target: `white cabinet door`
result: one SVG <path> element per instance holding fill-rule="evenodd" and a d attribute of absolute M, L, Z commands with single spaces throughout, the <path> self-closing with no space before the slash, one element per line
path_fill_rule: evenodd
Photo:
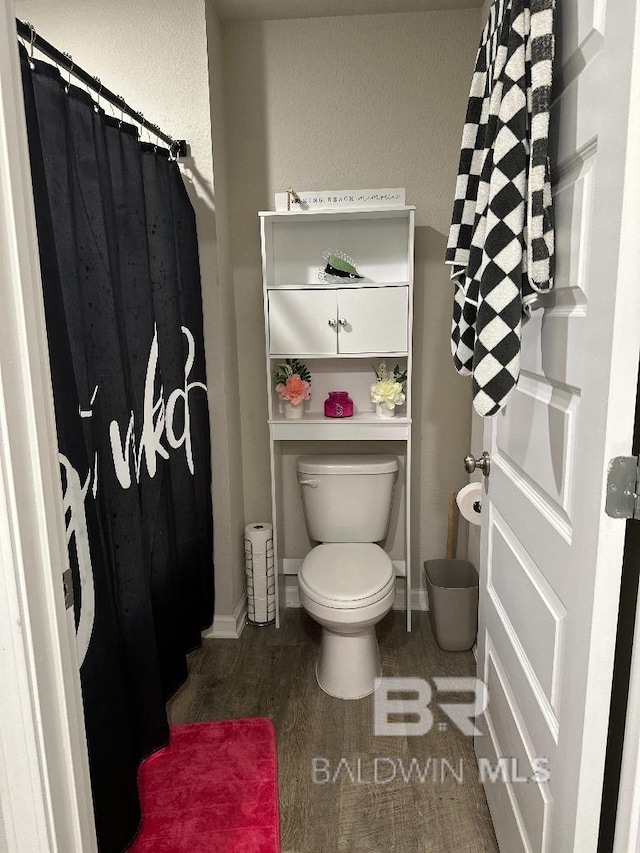
<path fill-rule="evenodd" d="M 380 353 L 405 353 L 408 348 L 408 287 L 345 289 L 338 291 L 338 351 L 342 354 L 349 354 L 373 352 Z"/>
<path fill-rule="evenodd" d="M 271 354 L 284 354 L 335 355 L 337 347 L 336 322 L 336 298 L 335 291 L 302 290 L 270 290 L 268 297 L 268 305 L 270 341 L 269 349 Z"/>

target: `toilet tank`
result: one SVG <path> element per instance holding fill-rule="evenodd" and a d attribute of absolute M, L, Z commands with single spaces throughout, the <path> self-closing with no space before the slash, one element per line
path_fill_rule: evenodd
<path fill-rule="evenodd" d="M 320 455 L 299 457 L 297 469 L 308 532 L 313 540 L 324 543 L 341 542 L 380 542 L 386 535 L 389 522 L 394 484 L 398 468 L 398 459 L 391 455 Z"/>

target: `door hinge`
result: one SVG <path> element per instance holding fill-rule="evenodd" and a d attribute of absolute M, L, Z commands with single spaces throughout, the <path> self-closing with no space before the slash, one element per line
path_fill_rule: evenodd
<path fill-rule="evenodd" d="M 64 593 L 65 609 L 69 609 L 74 606 L 74 594 L 71 569 L 67 569 L 62 576 L 63 587 Z"/>
<path fill-rule="evenodd" d="M 640 486 L 639 457 L 635 456 L 615 457 L 610 461 L 607 482 L 607 490 L 605 508 L 606 513 L 612 518 L 640 519 Z"/>

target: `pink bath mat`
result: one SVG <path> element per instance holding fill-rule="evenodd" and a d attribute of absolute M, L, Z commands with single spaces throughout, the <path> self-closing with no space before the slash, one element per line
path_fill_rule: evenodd
<path fill-rule="evenodd" d="M 253 718 L 172 726 L 170 744 L 146 760 L 140 768 L 138 780 L 143 817 L 140 831 L 129 853 L 280 853 L 279 820 L 275 731 L 270 719 Z"/>

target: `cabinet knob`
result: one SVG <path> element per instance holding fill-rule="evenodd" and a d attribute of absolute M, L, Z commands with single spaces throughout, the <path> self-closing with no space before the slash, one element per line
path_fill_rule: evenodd
<path fill-rule="evenodd" d="M 339 326 L 344 327 L 346 326 L 348 321 L 344 318 L 339 318 L 338 321 Z"/>
<path fill-rule="evenodd" d="M 337 326 L 337 321 L 335 318 L 332 318 L 328 319 L 328 325 L 332 328 L 336 328 Z"/>

